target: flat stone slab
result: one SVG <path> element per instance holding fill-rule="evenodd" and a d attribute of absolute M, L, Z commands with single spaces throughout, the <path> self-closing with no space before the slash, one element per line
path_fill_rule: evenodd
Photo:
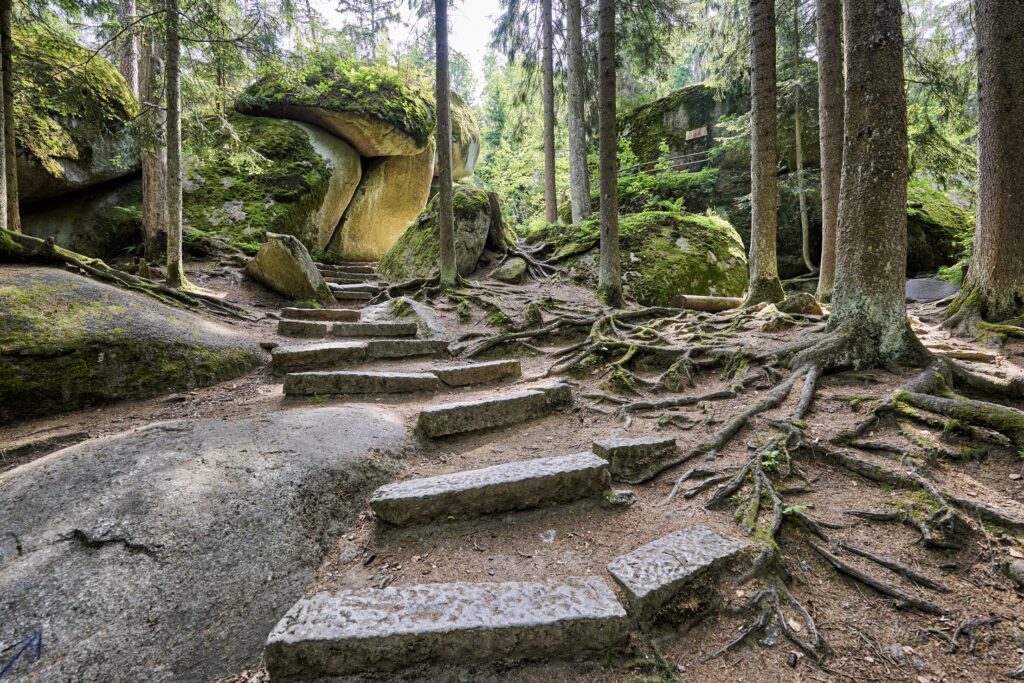
<path fill-rule="evenodd" d="M 352 323 L 340 322 L 333 325 L 331 329 L 331 335 L 335 337 L 412 337 L 417 334 L 418 328 L 415 322 L 358 322 Z"/>
<path fill-rule="evenodd" d="M 366 342 L 366 350 L 368 357 L 375 359 L 402 358 L 425 356 L 437 356 L 447 353 L 449 348 L 448 342 L 440 340 L 403 339 L 371 339 Z"/>
<path fill-rule="evenodd" d="M 317 267 L 324 274 L 376 274 L 376 266 L 371 264 L 361 264 L 351 263 L 353 264 L 335 265 L 326 265 Z"/>
<path fill-rule="evenodd" d="M 515 424 L 548 414 L 558 407 L 568 404 L 571 400 L 571 391 L 568 385 L 557 384 L 552 386 L 498 395 L 488 398 L 471 401 L 442 404 L 427 407 L 419 413 L 418 426 L 429 437 L 434 438 Z"/>
<path fill-rule="evenodd" d="M 340 322 L 355 322 L 360 320 L 360 311 L 352 309 L 324 309 L 284 308 L 281 312 L 282 318 L 289 320 Z"/>
<path fill-rule="evenodd" d="M 534 582 L 425 584 L 416 586 L 318 593 L 295 604 L 270 634 L 265 651 L 266 665 L 273 681 L 303 681 L 370 671 L 390 671 L 423 663 L 483 663 L 504 659 L 546 660 L 597 657 L 625 646 L 629 631 L 626 614 L 610 587 L 600 578 L 590 577 Z"/>
<path fill-rule="evenodd" d="M 649 618 L 676 596 L 694 579 L 734 557 L 748 545 L 746 541 L 722 535 L 707 526 L 698 525 L 681 530 L 656 540 L 614 560 L 608 566 L 609 572 L 625 590 L 630 604 L 630 611 L 640 618 Z"/>
<path fill-rule="evenodd" d="M 498 360 L 500 361 L 485 362 L 437 368 L 432 371 L 446 386 L 457 387 L 487 383 L 509 378 L 519 377 L 522 373 L 519 360 Z"/>
<path fill-rule="evenodd" d="M 330 284 L 331 291 L 335 293 L 342 292 L 368 292 L 376 294 L 382 289 L 381 285 L 377 283 L 360 281 L 356 283 L 342 284 Z"/>
<path fill-rule="evenodd" d="M 926 303 L 941 300 L 954 295 L 960 291 L 959 287 L 946 281 L 930 278 L 908 279 L 905 285 L 905 296 L 908 303 Z"/>
<path fill-rule="evenodd" d="M 278 347 L 272 350 L 272 369 L 274 373 L 280 373 L 303 370 L 328 368 L 347 363 L 363 360 L 367 355 L 367 344 L 363 342 L 327 342 L 305 345 L 294 345 Z"/>
<path fill-rule="evenodd" d="M 378 519 L 400 526 L 440 519 L 472 517 L 490 513 L 528 509 L 550 504 L 565 503 L 589 497 L 600 498 L 609 487 L 608 463 L 590 452 L 573 455 L 533 459 L 427 478 L 414 479 L 384 486 L 376 490 L 369 502 Z"/>
<path fill-rule="evenodd" d="M 308 320 L 297 320 L 283 319 L 278 322 L 277 333 L 282 336 L 309 338 L 323 338 L 327 336 L 331 325 L 327 322 Z"/>
<path fill-rule="evenodd" d="M 378 371 L 320 371 L 316 372 L 290 373 L 286 376 L 284 384 L 284 394 L 292 396 L 301 396 L 335 394 L 374 394 L 411 393 L 425 391 L 435 391 L 441 388 L 441 383 L 433 373 L 411 373 Z"/>
<path fill-rule="evenodd" d="M 368 301 L 373 298 L 374 293 L 361 291 L 340 291 L 332 290 L 335 299 L 339 301 Z"/>
<path fill-rule="evenodd" d="M 649 479 L 659 472 L 663 463 L 675 456 L 677 452 L 675 439 L 662 437 L 639 437 L 635 438 L 607 438 L 593 442 L 593 453 L 609 461 L 611 474 L 614 480 L 629 483 L 641 483 Z"/>

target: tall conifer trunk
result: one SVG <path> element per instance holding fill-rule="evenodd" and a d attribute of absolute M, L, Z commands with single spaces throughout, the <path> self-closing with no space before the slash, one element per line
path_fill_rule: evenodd
<path fill-rule="evenodd" d="M 844 111 L 844 88 L 842 23 L 843 19 L 842 0 L 817 0 L 816 14 L 819 87 L 819 121 L 821 165 L 822 241 L 817 298 L 826 302 L 831 300 L 834 282 L 837 242 L 836 229 L 842 171 Z"/>
<path fill-rule="evenodd" d="M 142 204 L 145 257 L 152 262 L 165 254 L 168 224 L 166 138 L 166 111 L 163 106 L 160 79 L 161 62 L 159 41 L 153 30 L 147 28 L 141 34 L 139 57 L 139 94 L 142 129 L 141 169 L 142 173 Z"/>
<path fill-rule="evenodd" d="M 776 27 L 774 0 L 749 0 L 752 72 L 751 161 L 751 212 L 750 281 L 744 305 L 748 306 L 763 302 L 778 302 L 785 298 L 778 274 L 776 247 L 778 195 L 777 168 L 778 159 L 777 138 Z"/>
<path fill-rule="evenodd" d="M 456 284 L 458 277 L 455 251 L 452 164 L 448 33 L 447 6 L 448 0 L 435 0 L 436 66 L 435 83 L 435 93 L 437 113 L 437 150 L 439 170 L 438 217 L 440 264 L 440 282 L 442 287 L 448 288 Z"/>
<path fill-rule="evenodd" d="M 3 139 L 5 161 L 4 168 L 6 183 L 7 220 L 6 228 L 14 232 L 21 232 L 16 154 L 16 140 L 14 110 L 13 69 L 13 37 L 12 33 L 13 7 L 13 0 L 0 0 L 0 52 L 3 56 L 2 63 L 2 97 L 4 134 Z"/>
<path fill-rule="evenodd" d="M 180 94 L 180 58 L 179 5 L 178 0 L 166 0 L 166 80 L 167 124 L 167 198 L 168 215 L 167 238 L 167 284 L 175 288 L 188 286 L 182 263 L 183 220 L 182 209 L 182 152 Z"/>
<path fill-rule="evenodd" d="M 548 223 L 557 222 L 557 209 L 555 167 L 555 139 L 553 43 L 552 0 L 542 0 L 543 78 L 543 102 L 545 209 L 545 217 Z"/>
<path fill-rule="evenodd" d="M 618 225 L 618 206 L 617 177 L 618 173 L 616 107 L 616 63 L 615 0 L 599 0 L 598 40 L 599 44 L 599 147 L 600 173 L 600 237 L 599 296 L 608 305 L 618 307 L 623 304 L 621 267 Z"/>
<path fill-rule="evenodd" d="M 135 26 L 126 26 L 135 22 L 137 10 L 135 0 L 120 0 L 119 11 L 119 19 L 126 27 L 125 32 L 121 37 L 118 51 L 119 65 L 119 70 L 130 88 L 134 94 L 139 95 L 137 62 L 139 49 L 138 33 Z"/>
<path fill-rule="evenodd" d="M 797 192 L 798 196 L 802 243 L 802 257 L 807 268 L 812 273 L 817 271 L 810 252 L 810 229 L 805 187 L 802 133 L 801 108 L 802 87 L 800 70 L 802 51 L 802 44 L 799 18 L 800 0 L 794 0 L 793 9 L 794 50 L 793 55 L 794 85 L 794 114 L 795 156 L 797 179 Z"/>
<path fill-rule="evenodd" d="M 566 0 L 568 81 L 568 134 L 570 177 L 570 193 L 573 223 L 589 217 L 591 213 L 590 182 L 587 160 L 587 148 L 584 106 L 585 100 L 585 67 L 583 49 L 581 0 Z"/>

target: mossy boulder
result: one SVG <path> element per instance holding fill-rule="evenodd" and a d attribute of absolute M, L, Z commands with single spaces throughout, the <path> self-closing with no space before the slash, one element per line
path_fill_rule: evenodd
<path fill-rule="evenodd" d="M 495 235 L 504 235 L 506 230 L 496 198 L 490 193 L 471 186 L 456 186 L 454 196 L 454 216 L 456 259 L 459 273 L 464 276 L 473 272 L 486 246 L 494 248 Z M 379 272 L 393 282 L 399 282 L 436 276 L 439 270 L 439 240 L 437 220 L 438 197 L 434 196 L 416 221 L 410 226 L 381 260 L 378 267 Z"/>
<path fill-rule="evenodd" d="M 304 246 L 295 236 L 267 233 L 267 240 L 254 259 L 246 265 L 245 274 L 276 292 L 293 300 L 302 301 L 313 300 L 324 306 L 333 305 L 335 301 L 332 292 Z"/>
<path fill-rule="evenodd" d="M 253 341 L 192 313 L 160 304 L 152 299 L 58 269 L 23 267 L 0 268 L 0 406 L 0 422 L 39 416 L 117 400 L 143 398 L 220 382 L 245 373 L 260 364 L 262 355 Z"/>
<path fill-rule="evenodd" d="M 27 203 L 59 195 L 131 174 L 139 169 L 134 140 L 129 124 L 138 115 L 138 102 L 119 72 L 104 58 L 58 34 L 33 28 L 21 28 L 14 31 L 14 104 L 20 202 Z"/>
<path fill-rule="evenodd" d="M 187 228 L 199 235 L 213 234 L 228 243 L 254 254 L 269 232 L 294 235 L 310 250 L 321 249 L 327 243 L 361 176 L 361 163 L 357 154 L 345 143 L 313 126 L 279 119 L 231 114 L 226 125 L 216 130 L 211 144 L 204 146 L 202 156 L 188 159 L 184 189 L 184 218 Z"/>
<path fill-rule="evenodd" d="M 521 258 L 515 257 L 507 260 L 492 273 L 492 277 L 498 281 L 513 284 L 521 283 L 525 278 L 527 271 L 527 262 Z"/>
<path fill-rule="evenodd" d="M 457 181 L 473 175 L 480 150 L 480 130 L 475 114 L 470 106 L 458 93 L 451 92 L 452 143 L 452 157 L 453 179 Z M 434 174 L 436 178 L 440 175 L 440 168 L 435 165 Z"/>
<path fill-rule="evenodd" d="M 661 153 L 663 145 L 667 145 L 670 154 L 676 155 L 696 153 L 706 149 L 714 139 L 716 122 L 723 116 L 738 112 L 749 106 L 739 95 L 723 95 L 703 84 L 695 84 L 674 91 L 665 96 L 622 115 L 619 120 L 620 135 L 625 138 L 640 162 L 655 161 Z"/>
<path fill-rule="evenodd" d="M 392 248 L 410 225 L 422 212 L 429 197 L 435 159 L 434 145 L 429 143 L 423 151 L 415 155 L 385 157 L 368 161 L 360 183 L 328 246 L 328 250 L 350 260 L 378 260 Z"/>
<path fill-rule="evenodd" d="M 953 203 L 945 194 L 922 181 L 914 180 L 908 186 L 908 239 L 907 272 L 910 277 L 937 272 L 939 268 L 955 264 L 973 239 L 974 219 L 971 213 Z"/>
<path fill-rule="evenodd" d="M 125 256 L 134 246 L 142 243 L 143 229 L 139 208 L 142 194 L 141 183 L 137 178 L 129 178 L 116 183 L 89 188 L 53 201 L 38 203 L 22 209 L 22 229 L 25 234 L 44 239 L 51 239 L 57 244 L 70 250 L 98 258 L 109 259 Z"/>
<path fill-rule="evenodd" d="M 403 73 L 387 65 L 363 63 L 327 55 L 311 57 L 310 66 L 300 70 L 282 69 L 266 75 L 251 85 L 237 98 L 236 107 L 241 113 L 299 120 L 314 124 L 347 141 L 364 157 L 371 157 L 418 154 L 426 148 L 435 126 L 433 98 L 427 84 L 410 81 Z"/>
<path fill-rule="evenodd" d="M 621 216 L 619 227 L 623 278 L 626 291 L 644 305 L 667 306 L 676 295 L 742 296 L 747 284 L 747 261 L 742 241 L 734 228 L 720 217 L 713 215 L 658 211 Z M 528 241 L 550 245 L 552 255 L 571 267 L 574 279 L 585 286 L 596 287 L 600 226 L 595 218 L 572 225 L 549 225 L 531 234 Z"/>

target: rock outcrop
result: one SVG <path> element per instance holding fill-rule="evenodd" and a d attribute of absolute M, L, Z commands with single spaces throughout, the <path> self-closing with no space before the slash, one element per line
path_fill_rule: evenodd
<path fill-rule="evenodd" d="M 245 373 L 260 363 L 263 355 L 252 340 L 186 311 L 167 306 L 148 298 L 61 270 L 45 268 L 7 267 L 0 269 L 0 407 L 0 422 L 37 416 L 117 400 L 149 397 L 169 392 L 213 384 Z"/>
<path fill-rule="evenodd" d="M 284 296 L 297 301 L 314 301 L 324 306 L 334 305 L 334 295 L 305 248 L 295 236 L 267 233 L 267 241 L 256 256 L 245 268 L 246 275 Z"/>

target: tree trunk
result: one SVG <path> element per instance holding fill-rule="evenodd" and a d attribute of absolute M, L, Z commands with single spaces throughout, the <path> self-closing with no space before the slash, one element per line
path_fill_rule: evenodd
<path fill-rule="evenodd" d="M 0 0 L 0 52 L 3 56 L 2 65 L 2 97 L 4 134 L 3 138 L 5 159 L 4 170 L 6 182 L 7 228 L 15 233 L 21 231 L 20 213 L 18 199 L 18 183 L 16 157 L 16 139 L 14 109 L 13 70 L 13 38 L 12 33 L 13 5 L 12 0 Z"/>
<path fill-rule="evenodd" d="M 749 0 L 750 26 L 752 49 L 751 184 L 751 212 L 750 281 L 745 306 L 765 302 L 775 303 L 783 300 L 784 294 L 778 274 L 776 248 L 778 194 L 777 169 L 778 158 L 777 141 L 776 29 L 774 0 Z"/>
<path fill-rule="evenodd" d="M 137 75 L 138 51 L 138 33 L 134 25 L 126 27 L 136 21 L 136 0 L 120 0 L 119 15 L 120 22 L 125 26 L 125 32 L 121 38 L 119 48 L 119 70 L 132 92 L 138 95 L 139 87 Z"/>
<path fill-rule="evenodd" d="M 8 229 L 8 207 L 6 165 L 7 159 L 5 141 L 5 120 L 4 109 L 2 105 L 5 79 L 4 66 L 9 58 L 7 54 L 0 50 L 0 229 Z"/>
<path fill-rule="evenodd" d="M 179 8 L 178 0 L 166 0 L 166 80 L 167 124 L 167 200 L 168 212 L 167 241 L 167 284 L 173 287 L 188 287 L 182 263 L 183 218 L 182 213 L 182 149 L 180 107 L 180 53 Z"/>
<path fill-rule="evenodd" d="M 545 217 L 548 223 L 557 222 L 557 209 L 555 167 L 555 143 L 554 86 L 552 0 L 542 0 L 543 64 L 543 102 L 545 209 Z"/>
<path fill-rule="evenodd" d="M 452 143 L 450 103 L 449 60 L 447 6 L 448 0 L 435 0 L 436 62 L 435 92 L 437 115 L 437 150 L 439 170 L 438 215 L 440 258 L 440 283 L 443 288 L 449 288 L 457 284 L 458 276 L 455 251 L 452 164 Z"/>
<path fill-rule="evenodd" d="M 583 49 L 581 0 L 566 0 L 567 26 L 567 42 L 568 80 L 567 85 L 569 145 L 570 187 L 572 221 L 576 223 L 589 217 L 591 213 L 590 182 L 587 160 L 587 146 L 584 105 L 586 96 L 585 91 L 585 80 L 586 76 Z"/>
<path fill-rule="evenodd" d="M 140 100 L 142 131 L 141 139 L 142 203 L 145 254 L 146 260 L 155 261 L 165 254 L 166 247 L 168 215 L 167 194 L 167 167 L 165 142 L 166 128 L 166 113 L 162 105 L 161 90 L 159 86 L 160 72 L 159 45 L 152 30 L 146 29 L 142 35 L 140 55 L 139 73 Z"/>
<path fill-rule="evenodd" d="M 617 177 L 618 173 L 616 107 L 616 61 L 615 0 L 599 0 L 599 63 L 599 148 L 600 170 L 600 237 L 599 296 L 608 306 L 619 307 L 623 305 L 622 284 L 618 224 L 618 206 Z"/>
<path fill-rule="evenodd" d="M 906 197 L 907 193 L 908 149 L 901 18 L 901 0 L 847 0 L 845 22 L 847 77 L 845 93 L 845 143 L 838 225 L 838 243 L 844 247 L 837 254 L 836 280 L 829 329 L 840 331 L 850 352 L 845 363 L 889 366 L 920 359 L 920 346 L 909 327 L 904 299 L 907 240 Z"/>
<path fill-rule="evenodd" d="M 801 100 L 802 90 L 800 68 L 802 45 L 799 21 L 800 0 L 794 0 L 793 9 L 794 49 L 793 58 L 794 80 L 794 119 L 795 141 L 795 155 L 797 179 L 797 190 L 801 225 L 802 247 L 802 257 L 807 268 L 812 273 L 818 271 L 810 255 L 810 239 L 807 203 L 805 194 L 803 152 L 801 126 Z"/>
<path fill-rule="evenodd" d="M 821 163 L 822 241 L 817 299 L 824 302 L 831 300 L 834 283 L 837 244 L 836 239 L 836 229 L 842 171 L 844 113 L 844 86 L 842 34 L 842 0 L 817 0 L 816 16 L 819 87 L 819 120 Z"/>
<path fill-rule="evenodd" d="M 978 96 L 979 118 L 977 225 L 970 267 L 961 293 L 949 308 L 951 322 L 972 325 L 979 320 L 1007 321 L 1019 318 L 1024 312 L 1024 173 L 1024 146 L 1020 141 L 1020 132 L 1024 124 L 1024 94 L 1022 88 L 1024 73 L 1024 3 L 1019 0 L 978 0 L 976 12 L 978 51 Z"/>

